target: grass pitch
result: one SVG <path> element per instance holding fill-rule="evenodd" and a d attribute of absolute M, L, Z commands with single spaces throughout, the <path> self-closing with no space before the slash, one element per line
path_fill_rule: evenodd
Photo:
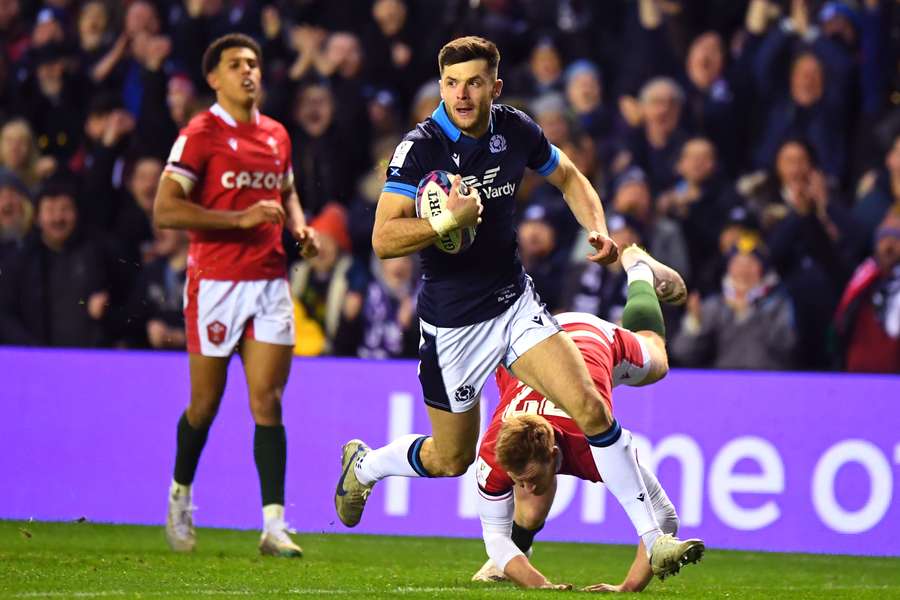
<path fill-rule="evenodd" d="M 270 598 L 295 596 L 333 598 L 425 597 L 505 599 L 567 594 L 574 592 L 521 591 L 509 584 L 474 584 L 468 580 L 486 558 L 480 540 L 343 535 L 301 535 L 297 537 L 306 554 L 302 560 L 262 558 L 257 553 L 258 532 L 206 529 L 198 530 L 198 551 L 191 555 L 175 555 L 167 549 L 161 527 L 114 526 L 85 523 L 31 523 L 4 521 L 0 523 L 0 598 Z M 663 582 L 654 581 L 641 597 L 718 598 L 825 598 L 831 599 L 900 598 L 900 558 L 879 558 L 715 551 L 711 550 L 700 564 L 686 567 L 680 575 Z M 578 587 L 602 581 L 619 583 L 634 554 L 634 546 L 607 546 L 537 542 L 535 564 L 555 581 L 571 583 Z"/>

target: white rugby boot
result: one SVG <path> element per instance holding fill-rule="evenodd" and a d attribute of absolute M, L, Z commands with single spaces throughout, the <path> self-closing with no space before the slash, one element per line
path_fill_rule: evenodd
<path fill-rule="evenodd" d="M 196 545 L 196 536 L 193 524 L 192 512 L 197 508 L 191 503 L 191 494 L 179 493 L 175 489 L 169 491 L 168 500 L 168 507 L 165 531 L 167 542 L 172 550 L 178 552 L 192 552 Z"/>
<path fill-rule="evenodd" d="M 484 564 L 473 576 L 471 580 L 474 582 L 498 582 L 507 581 L 508 579 L 505 575 L 493 562 L 490 557 Z"/>
<path fill-rule="evenodd" d="M 635 263 L 642 262 L 648 266 L 653 274 L 655 292 L 660 301 L 677 305 L 685 304 L 687 297 L 687 288 L 681 275 L 674 269 L 656 260 L 647 252 L 634 243 L 622 251 L 621 259 L 623 268 L 626 269 Z"/>
<path fill-rule="evenodd" d="M 259 550 L 262 555 L 289 558 L 300 558 L 303 554 L 302 548 L 295 543 L 289 535 L 295 533 L 283 519 L 278 519 L 266 524 L 259 543 Z"/>
<path fill-rule="evenodd" d="M 355 464 L 371 450 L 365 443 L 358 439 L 352 439 L 342 447 L 342 473 L 335 490 L 335 508 L 340 519 L 347 527 L 355 527 L 361 519 L 365 504 L 374 484 L 364 485 L 358 480 L 355 470 Z"/>
<path fill-rule="evenodd" d="M 651 549 L 650 562 L 653 574 L 661 580 L 678 573 L 682 566 L 699 562 L 705 551 L 705 543 L 699 539 L 692 539 L 682 540 L 675 537 L 671 534 L 664 534 L 656 539 Z"/>

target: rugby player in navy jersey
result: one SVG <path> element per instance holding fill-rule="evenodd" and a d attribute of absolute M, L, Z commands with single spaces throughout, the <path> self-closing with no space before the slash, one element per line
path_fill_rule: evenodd
<path fill-rule="evenodd" d="M 517 256 L 514 221 L 515 195 L 526 167 L 535 170 L 560 190 L 573 214 L 588 233 L 595 251 L 588 259 L 605 265 L 618 259 L 618 249 L 608 235 L 601 203 L 596 191 L 565 154 L 547 141 L 540 127 L 525 114 L 507 105 L 495 104 L 504 84 L 498 77 L 499 52 L 493 42 L 477 37 L 462 37 L 443 46 L 438 57 L 442 102 L 431 116 L 406 135 L 387 166 L 387 179 L 378 203 L 372 241 L 380 259 L 421 253 L 424 284 L 418 300 L 421 333 L 419 377 L 432 427 L 431 435 L 410 434 L 372 451 L 361 440 L 352 440 L 343 447 L 342 470 L 335 494 L 335 507 L 343 524 L 353 527 L 359 522 L 367 498 L 375 482 L 389 476 L 422 477 L 454 477 L 463 474 L 475 459 L 480 420 L 478 404 L 483 384 L 501 363 L 518 379 L 554 402 L 570 415 L 585 434 L 600 476 L 625 510 L 649 552 L 651 564 L 677 564 L 678 540 L 661 534 L 632 446 L 631 435 L 622 429 L 596 389 L 576 345 L 542 305 Z M 679 274 L 644 253 L 628 267 L 630 284 L 630 306 L 657 305 L 643 317 L 655 321 L 641 329 L 661 327 L 662 318 L 657 299 L 683 302 L 687 292 Z M 428 219 L 416 217 L 415 198 L 418 182 L 433 169 L 455 173 L 445 213 Z M 450 230 L 479 225 L 473 246 L 457 254 L 442 253 L 433 243 Z M 467 184 L 468 194 L 460 194 L 460 181 Z"/>

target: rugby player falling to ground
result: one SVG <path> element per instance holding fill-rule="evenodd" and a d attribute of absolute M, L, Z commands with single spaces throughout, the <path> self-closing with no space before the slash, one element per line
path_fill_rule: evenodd
<path fill-rule="evenodd" d="M 602 206 L 595 190 L 564 153 L 549 143 L 538 125 L 521 111 L 495 102 L 504 84 L 498 77 L 499 52 L 492 42 L 476 37 L 463 37 L 444 45 L 438 56 L 442 102 L 431 117 L 412 130 L 398 146 L 387 168 L 387 181 L 377 204 L 372 247 L 381 259 L 421 252 L 424 282 L 418 301 L 421 335 L 419 376 L 432 428 L 431 435 L 408 435 L 372 451 L 359 439 L 346 443 L 342 453 L 342 470 L 335 494 L 336 510 L 344 525 L 356 526 L 373 485 L 387 476 L 446 477 L 462 475 L 475 458 L 479 427 L 478 401 L 485 381 L 501 363 L 521 381 L 562 408 L 585 434 L 592 460 L 610 492 L 618 499 L 648 549 L 654 566 L 678 564 L 682 542 L 664 535 L 646 498 L 648 494 L 630 441 L 595 387 L 578 348 L 540 302 L 517 257 L 514 224 L 515 193 L 527 165 L 559 189 L 596 251 L 588 259 L 601 263 L 616 261 L 618 249 L 608 236 Z M 635 287 L 634 304 L 656 303 L 654 287 L 664 300 L 683 301 L 687 293 L 679 275 L 644 254 L 630 269 L 647 285 Z M 456 173 L 447 204 L 448 214 L 428 219 L 415 217 L 415 198 L 418 182 L 433 169 Z M 472 247 L 456 255 L 443 253 L 432 244 L 449 230 L 480 224 Z M 469 194 L 459 194 L 460 180 L 471 182 Z"/>
<path fill-rule="evenodd" d="M 191 388 L 189 405 L 178 422 L 175 467 L 169 494 L 166 537 L 175 551 L 192 551 L 196 542 L 192 516 L 192 486 L 199 459 L 222 398 L 230 355 L 237 350 L 243 363 L 255 427 L 253 450 L 260 481 L 264 524 L 259 549 L 265 555 L 300 556 L 303 552 L 290 538 L 284 516 L 286 442 L 281 403 L 290 368 L 294 338 L 293 308 L 286 276 L 282 231 L 286 228 L 301 247 L 302 256 L 311 257 L 318 251 L 315 233 L 306 223 L 293 182 L 290 139 L 282 124 L 258 113 L 261 90 L 261 50 L 254 40 L 241 34 L 229 34 L 214 41 L 205 51 L 202 67 L 210 86 L 216 93 L 217 103 L 192 119 L 179 135 L 171 151 L 154 206 L 154 222 L 157 227 L 189 230 L 191 236 L 184 306 Z"/>
<path fill-rule="evenodd" d="M 532 543 L 536 534 L 543 528 L 555 496 L 557 474 L 565 474 L 595 482 L 601 481 L 585 436 L 570 417 L 551 401 L 518 380 L 503 368 L 498 368 L 496 377 L 501 399 L 481 442 L 475 471 L 478 490 L 478 508 L 488 560 L 472 579 L 476 581 L 511 580 L 523 587 L 547 587 L 553 585 L 530 562 Z M 572 338 L 586 362 L 594 384 L 612 411 L 612 388 L 617 385 L 642 386 L 652 384 L 666 375 L 668 368 L 663 331 L 658 329 L 633 332 L 587 313 L 563 313 L 555 317 Z M 674 574 L 682 564 L 651 568 L 642 540 L 626 578 L 619 585 L 600 583 L 589 587 L 587 591 L 642 591 L 657 571 L 663 577 Z M 641 474 L 648 493 L 645 500 L 651 507 L 664 534 L 676 534 L 678 518 L 674 507 L 654 474 L 640 465 Z M 700 540 L 685 540 L 678 555 L 680 563 L 687 564 L 698 561 L 706 548 Z M 656 320 L 647 320 L 626 305 L 623 324 L 643 326 L 654 325 Z M 643 252 L 628 247 L 623 253 L 623 263 L 631 262 Z"/>

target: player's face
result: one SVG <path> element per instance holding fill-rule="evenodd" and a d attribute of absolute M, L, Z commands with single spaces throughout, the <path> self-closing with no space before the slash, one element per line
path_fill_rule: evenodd
<path fill-rule="evenodd" d="M 502 88 L 502 80 L 496 80 L 485 58 L 444 66 L 440 82 L 441 96 L 445 104 L 447 112 L 454 125 L 467 134 L 479 136 L 487 130 L 492 102 L 499 95 Z"/>
<path fill-rule="evenodd" d="M 252 49 L 244 47 L 227 48 L 222 52 L 220 60 L 215 70 L 210 73 L 209 78 L 210 86 L 220 95 L 229 101 L 241 106 L 249 106 L 255 104 L 259 99 L 261 92 L 261 72 L 258 57 Z"/>
<path fill-rule="evenodd" d="M 552 489 L 555 477 L 554 462 L 551 458 L 549 462 L 543 463 L 532 461 L 520 472 L 515 473 L 511 471 L 508 473 L 514 484 L 529 494 L 540 497 Z M 552 456 L 555 456 L 556 448 Z"/>

